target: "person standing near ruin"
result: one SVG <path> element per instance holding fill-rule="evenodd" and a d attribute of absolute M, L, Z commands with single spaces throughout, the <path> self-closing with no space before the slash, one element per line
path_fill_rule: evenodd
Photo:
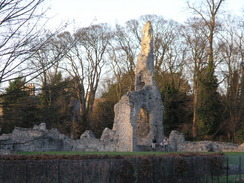
<path fill-rule="evenodd" d="M 163 142 L 165 152 L 168 152 L 168 148 L 169 142 L 167 136 L 165 136 Z"/>
<path fill-rule="evenodd" d="M 152 149 L 155 150 L 156 148 L 156 137 L 154 136 L 152 140 Z"/>

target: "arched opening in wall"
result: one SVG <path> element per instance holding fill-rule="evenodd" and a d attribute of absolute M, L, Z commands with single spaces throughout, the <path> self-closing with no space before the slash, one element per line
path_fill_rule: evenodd
<path fill-rule="evenodd" d="M 149 133 L 150 129 L 149 128 L 149 115 L 147 111 L 144 107 L 141 107 L 137 117 L 136 125 L 137 123 L 137 145 L 145 145 L 147 143 L 147 139 L 146 138 Z"/>

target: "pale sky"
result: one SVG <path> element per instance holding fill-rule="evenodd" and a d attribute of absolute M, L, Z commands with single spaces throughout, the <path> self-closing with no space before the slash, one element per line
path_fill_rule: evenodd
<path fill-rule="evenodd" d="M 71 21 L 75 20 L 76 24 L 80 26 L 89 26 L 90 24 L 105 23 L 113 24 L 117 23 L 122 24 L 129 20 L 133 19 L 137 19 L 139 16 L 149 14 L 161 15 L 166 19 L 172 19 L 182 23 L 186 20 L 188 11 L 186 11 L 186 5 L 187 0 L 119 0 L 120 1 L 114 0 L 50 0 L 47 4 L 52 8 L 48 11 L 48 15 L 53 17 L 51 21 L 50 26 L 54 26 L 67 21 L 67 20 Z M 232 13 L 243 17 L 244 10 L 244 0 L 226 0 L 224 5 L 226 10 L 228 10 Z M 200 0 L 188 0 L 190 2 L 200 2 Z"/>

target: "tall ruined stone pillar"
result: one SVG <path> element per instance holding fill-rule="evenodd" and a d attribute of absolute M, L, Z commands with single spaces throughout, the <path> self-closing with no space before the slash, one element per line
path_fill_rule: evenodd
<path fill-rule="evenodd" d="M 141 44 L 141 51 L 139 55 L 138 54 L 138 59 L 136 64 L 135 73 L 135 90 L 139 90 L 143 88 L 144 86 L 149 85 L 156 85 L 154 78 L 154 64 L 153 45 L 153 31 L 150 22 L 147 22 L 143 29 L 143 36 Z"/>
<path fill-rule="evenodd" d="M 153 32 L 152 27 L 150 22 L 147 22 L 143 30 L 143 36 L 141 44 L 142 48 L 137 61 L 135 72 L 135 90 L 137 91 L 129 92 L 123 96 L 119 102 L 115 106 L 115 117 L 113 129 L 116 132 L 118 140 L 118 144 L 117 151 L 138 151 L 142 146 L 151 146 L 151 139 L 155 136 L 158 142 L 162 141 L 163 135 L 163 123 L 162 125 L 163 106 L 160 93 L 154 77 L 154 67 L 153 44 Z"/>

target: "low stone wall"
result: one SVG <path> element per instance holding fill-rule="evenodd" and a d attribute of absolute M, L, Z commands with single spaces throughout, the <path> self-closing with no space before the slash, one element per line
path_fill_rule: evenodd
<path fill-rule="evenodd" d="M 77 140 L 74 140 L 64 135 L 59 133 L 57 129 L 48 130 L 44 128 L 38 128 L 36 125 L 33 129 L 29 129 L 16 127 L 11 134 L 4 134 L 0 136 L 0 149 L 4 150 L 8 150 L 10 152 L 36 152 L 59 151 L 116 151 L 116 140 L 111 136 L 112 130 L 106 129 L 102 137 L 103 140 L 98 139 L 91 135 L 93 133 L 88 131 L 81 135 L 81 138 Z"/>
<path fill-rule="evenodd" d="M 136 182 L 145 183 L 171 183 L 176 182 L 180 183 L 199 182 L 205 182 L 212 176 L 220 176 L 224 170 L 224 157 L 221 155 L 215 155 L 211 156 L 207 155 L 197 155 L 191 154 L 182 156 L 177 155 L 159 156 L 114 156 L 110 157 L 106 156 L 95 156 L 68 159 L 57 159 L 43 160 L 35 157 L 36 160 L 31 159 L 29 160 L 18 157 L 19 160 L 12 160 L 5 157 L 4 159 L 0 158 L 0 182 L 8 183 L 17 182 L 21 183 L 24 182 L 35 183 L 44 182 L 53 183 L 57 182 L 62 183 L 76 182 L 91 183 L 123 183 L 121 182 L 132 183 Z"/>
<path fill-rule="evenodd" d="M 177 151 L 186 152 L 229 152 L 238 151 L 238 146 L 239 145 L 230 143 L 222 142 L 204 141 L 191 142 L 187 141 L 183 144 L 180 144 L 179 146 L 179 150 Z"/>
<path fill-rule="evenodd" d="M 244 151 L 244 144 L 242 144 L 240 145 L 227 142 L 223 142 L 205 141 L 195 141 L 193 142 L 187 141 L 186 142 L 183 134 L 175 130 L 173 131 L 172 131 L 169 137 L 169 147 L 170 151 L 187 152 L 240 152 Z"/>
<path fill-rule="evenodd" d="M 5 154 L 15 152 L 35 152 L 58 151 L 119 151 L 118 144 L 118 140 L 116 134 L 113 130 L 106 128 L 103 133 L 100 139 L 96 138 L 94 134 L 90 131 L 86 131 L 85 133 L 81 135 L 80 139 L 74 140 L 62 134 L 56 129 L 47 130 L 43 124 L 39 126 L 35 126 L 33 129 L 29 129 L 16 127 L 11 134 L 4 134 L 0 136 L 0 154 Z M 215 152 L 232 152 L 236 151 L 240 152 L 244 151 L 244 146 L 243 144 L 239 146 L 236 144 L 221 142 L 203 141 L 193 142 L 185 141 L 184 135 L 177 131 L 172 131 L 169 137 L 169 150 L 173 152 L 206 152 L 210 151 Z M 137 151 L 151 151 L 151 147 L 147 146 L 137 145 Z M 157 147 L 157 151 L 162 151 L 161 147 Z"/>

